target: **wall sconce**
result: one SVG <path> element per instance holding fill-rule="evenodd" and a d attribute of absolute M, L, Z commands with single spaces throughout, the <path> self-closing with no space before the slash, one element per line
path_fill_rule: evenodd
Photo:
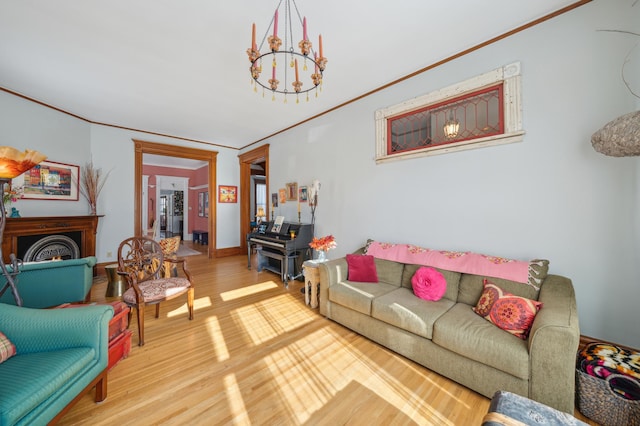
<path fill-rule="evenodd" d="M 446 122 L 443 128 L 444 134 L 447 139 L 454 139 L 458 135 L 460 124 L 458 120 L 454 119 L 453 112 L 451 109 L 449 118 Z"/>

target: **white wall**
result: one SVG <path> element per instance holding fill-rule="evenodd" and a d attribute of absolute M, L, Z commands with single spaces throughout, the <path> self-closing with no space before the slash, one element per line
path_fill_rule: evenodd
<path fill-rule="evenodd" d="M 98 203 L 98 214 L 105 214 L 104 218 L 101 219 L 97 237 L 98 245 L 96 254 L 100 263 L 115 259 L 118 243 L 134 233 L 134 147 L 132 139 L 136 139 L 200 149 L 217 151 L 217 183 L 225 185 L 239 185 L 239 173 L 238 150 L 216 147 L 164 137 L 99 125 L 91 125 L 91 148 L 95 166 L 111 172 Z M 216 248 L 238 247 L 240 243 L 239 228 L 239 204 L 218 204 Z M 212 192 L 217 195 L 217 188 Z M 111 251 L 112 257 L 106 255 Z"/>
<path fill-rule="evenodd" d="M 12 146 L 21 150 L 30 149 L 39 151 L 48 156 L 47 160 L 52 161 L 77 165 L 84 165 L 90 157 L 90 123 L 45 107 L 19 97 L 0 91 L 0 145 Z M 17 208 L 22 216 L 37 216 L 80 215 L 89 214 L 89 206 L 80 194 L 79 201 L 47 201 L 26 199 L 18 201 L 12 205 Z"/>
<path fill-rule="evenodd" d="M 236 150 L 211 146 L 100 125 L 96 125 L 0 90 L 0 144 L 12 146 L 21 150 L 34 149 L 47 154 L 49 160 L 83 166 L 92 159 L 94 166 L 110 173 L 98 201 L 97 213 L 105 216 L 100 220 L 97 235 L 96 255 L 99 263 L 114 261 L 119 242 L 133 234 L 134 226 L 133 210 L 134 206 L 134 149 L 132 138 L 148 141 L 217 151 L 217 181 L 225 185 L 239 185 L 239 164 Z M 66 215 L 89 215 L 89 208 L 85 199 L 80 195 L 78 201 L 19 200 L 15 205 L 23 217 Z M 239 228 L 239 204 L 218 204 L 216 248 L 238 247 L 240 243 Z"/>
<path fill-rule="evenodd" d="M 334 234 L 339 246 L 329 257 L 339 257 L 363 245 L 367 238 L 445 249 L 473 251 L 521 259 L 550 258 L 551 273 L 570 276 L 576 289 L 582 334 L 640 348 L 638 321 L 638 243 L 639 189 L 638 158 L 608 158 L 591 149 L 590 135 L 611 119 L 636 109 L 637 103 L 624 86 L 619 73 L 626 54 L 638 40 L 595 30 L 609 28 L 636 29 L 640 7 L 631 8 L 630 0 L 596 1 L 531 29 L 373 95 L 265 141 L 270 143 L 270 193 L 293 181 L 306 186 L 316 177 L 322 184 L 316 215 L 316 236 Z M 515 61 L 522 63 L 524 141 L 520 143 L 376 165 L 374 161 L 374 111 L 455 83 Z M 288 203 L 276 209 L 289 220 L 297 220 L 297 203 Z M 304 206 L 302 221 L 310 221 L 310 209 Z M 327 73 L 324 90 L 331 91 L 331 76 Z"/>

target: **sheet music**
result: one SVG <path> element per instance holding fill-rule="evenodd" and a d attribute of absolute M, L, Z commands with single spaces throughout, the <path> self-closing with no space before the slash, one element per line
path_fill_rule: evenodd
<path fill-rule="evenodd" d="M 272 227 L 272 232 L 277 233 L 279 233 L 284 222 L 284 216 L 277 216 L 274 222 L 273 229 Z"/>

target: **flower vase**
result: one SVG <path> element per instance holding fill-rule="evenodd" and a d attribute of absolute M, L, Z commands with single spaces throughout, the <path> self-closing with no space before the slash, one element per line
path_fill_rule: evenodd
<path fill-rule="evenodd" d="M 326 251 L 321 250 L 317 250 L 317 253 L 316 262 L 325 262 L 328 260 L 326 256 Z"/>

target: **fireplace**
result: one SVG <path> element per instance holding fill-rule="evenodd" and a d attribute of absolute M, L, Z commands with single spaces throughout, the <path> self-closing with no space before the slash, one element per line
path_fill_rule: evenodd
<path fill-rule="evenodd" d="M 21 259 L 25 262 L 29 262 L 51 260 L 61 260 L 76 259 L 80 258 L 81 231 L 75 231 L 70 233 L 58 234 L 47 234 L 20 236 L 18 238 L 18 250 L 16 254 L 17 258 Z"/>
<path fill-rule="evenodd" d="M 49 255 L 59 256 L 65 259 L 95 256 L 96 244 L 96 235 L 99 216 L 86 216 L 40 217 L 14 218 L 7 218 L 2 246 L 2 250 L 5 264 L 9 262 L 9 254 L 14 253 L 19 258 L 26 261 L 25 256 L 33 256 L 39 259 L 30 259 L 31 261 L 40 260 L 46 260 Z"/>

